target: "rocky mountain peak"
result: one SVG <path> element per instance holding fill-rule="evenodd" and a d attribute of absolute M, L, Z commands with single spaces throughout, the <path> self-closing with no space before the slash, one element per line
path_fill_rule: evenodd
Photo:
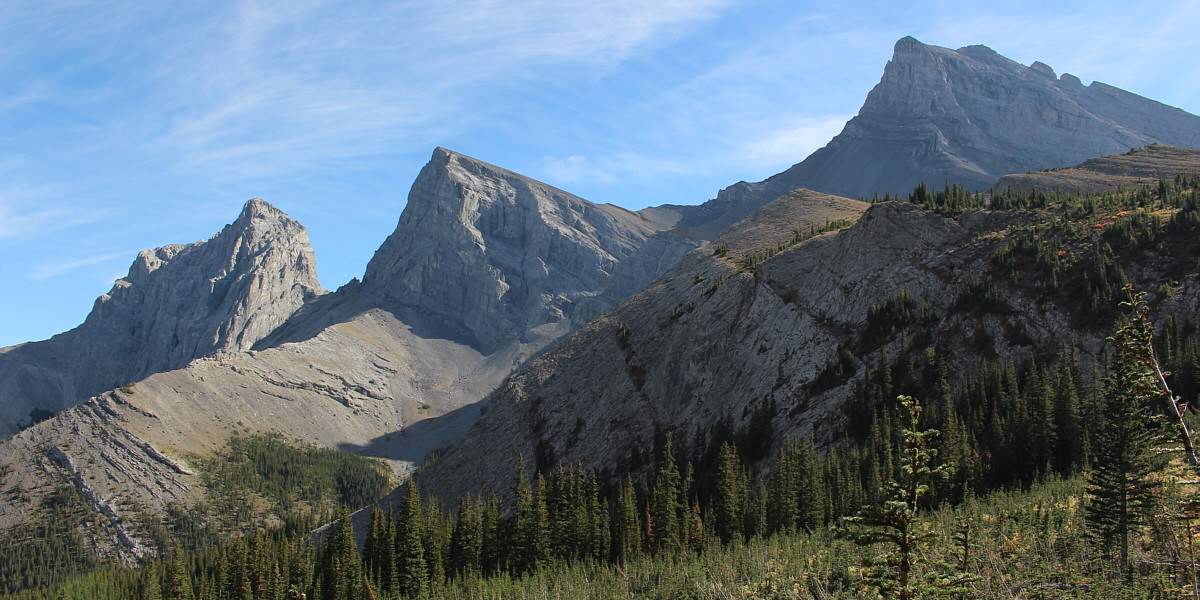
<path fill-rule="evenodd" d="M 0 434 L 9 435 L 38 413 L 52 413 L 82 401 L 89 396 L 158 372 L 182 367 L 195 358 L 230 351 L 246 350 L 282 323 L 307 300 L 325 292 L 318 282 L 314 254 L 303 226 L 260 198 L 247 201 L 238 218 L 207 241 L 170 245 L 140 252 L 125 277 L 117 280 L 109 292 L 99 297 L 83 325 L 47 340 L 0 351 L 0 393 L 10 416 L 0 423 Z"/>
<path fill-rule="evenodd" d="M 169 365 L 180 366 L 193 358 L 229 350 L 246 350 L 290 316 L 305 300 L 325 292 L 317 278 L 315 258 L 304 227 L 264 200 L 256 198 L 246 202 L 238 218 L 207 241 L 184 245 L 170 245 L 140 252 L 126 277 L 117 281 L 111 291 L 98 299 L 84 327 L 129 330 L 130 338 L 156 348 L 158 359 L 147 357 L 148 374 Z"/>
<path fill-rule="evenodd" d="M 1038 61 L 1028 67 L 1006 58 L 986 46 L 974 45 L 955 50 L 924 44 L 909 35 L 899 40 L 881 78 L 857 114 L 830 143 L 787 171 L 759 183 L 741 183 L 722 191 L 717 200 L 759 206 L 785 192 L 801 187 L 851 197 L 908 193 L 920 182 L 940 186 L 949 181 L 971 189 L 987 189 L 1003 175 L 1076 164 L 1091 157 L 1117 154 L 1155 142 L 1186 147 L 1200 147 L 1200 117 L 1099 82 L 1084 86 L 1078 77 L 1066 73 L 1057 78 L 1052 67 Z"/>
<path fill-rule="evenodd" d="M 431 325 L 488 353 L 516 338 L 526 343 L 545 334 L 556 338 L 567 332 L 576 302 L 600 291 L 618 262 L 632 254 L 656 230 L 653 224 L 637 214 L 612 206 L 595 204 L 535 180 L 439 147 L 414 183 L 396 229 L 376 253 L 366 268 L 363 285 L 385 295 L 389 300 L 410 310 Z"/>

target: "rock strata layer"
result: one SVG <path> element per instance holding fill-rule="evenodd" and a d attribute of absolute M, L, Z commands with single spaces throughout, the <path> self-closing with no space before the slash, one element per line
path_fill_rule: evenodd
<path fill-rule="evenodd" d="M 1185 147 L 1200 147 L 1200 117 L 1097 81 L 1085 87 L 1073 74 L 1057 77 L 1050 67 L 1039 62 L 1027 68 L 984 46 L 969 46 L 954 50 L 923 44 L 910 36 L 897 41 L 892 59 L 858 113 L 831 142 L 795 166 L 762 182 L 737 184 L 722 191 L 716 201 L 729 206 L 762 204 L 790 190 L 802 187 L 842 196 L 868 198 L 878 193 L 907 194 L 921 181 L 940 188 L 949 181 L 973 190 L 989 189 L 1003 175 L 1078 164 L 1089 158 L 1116 154 L 1154 142 Z"/>
<path fill-rule="evenodd" d="M 265 201 L 256 198 L 246 203 L 239 217 L 209 240 L 185 245 L 177 244 L 140 252 L 126 276 L 116 281 L 110 291 L 98 298 L 83 325 L 47 340 L 0 349 L 0 437 L 8 437 L 35 419 L 63 410 L 101 392 L 155 373 L 183 367 L 194 358 L 247 349 L 290 317 L 306 301 L 325 292 L 318 282 L 314 257 L 305 228 Z"/>

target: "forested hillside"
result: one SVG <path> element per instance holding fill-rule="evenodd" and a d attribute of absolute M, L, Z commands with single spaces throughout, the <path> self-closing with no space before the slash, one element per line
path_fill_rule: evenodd
<path fill-rule="evenodd" d="M 952 186 L 935 191 L 921 185 L 904 200 L 949 219 L 980 210 L 1001 211 L 1015 225 L 988 239 L 987 271 L 956 281 L 947 314 L 903 291 L 872 306 L 838 353 L 809 383 L 810 398 L 841 390 L 842 428 L 819 438 L 785 436 L 777 427 L 780 407 L 759 403 L 738 423 L 720 420 L 700 437 L 663 427 L 621 473 L 536 456 L 520 457 L 502 494 L 478 492 L 454 498 L 422 497 L 411 483 L 395 493 L 390 508 L 372 510 L 357 547 L 346 508 L 335 523 L 308 536 L 336 504 L 370 503 L 383 493 L 374 470 L 267 438 L 246 439 L 205 471 L 230 494 L 251 490 L 238 502 L 272 509 L 227 521 L 247 524 L 232 539 L 198 534 L 186 519 L 166 519 L 160 543 L 165 556 L 138 569 L 101 568 L 69 534 L 70 524 L 90 518 L 67 490 L 42 505 L 38 525 L 8 537 L 0 568 L 8 597 L 144 598 L 406 598 L 427 597 L 866 598 L 879 589 L 899 598 L 916 598 L 942 588 L 967 597 L 1167 598 L 1193 594 L 1195 473 L 1186 451 L 1200 379 L 1196 278 L 1200 265 L 1200 175 L 1085 196 L 1009 191 L 986 199 Z M 1018 297 L 1067 307 L 1071 328 L 1109 339 L 1101 347 L 1038 346 L 1017 331 L 1003 331 L 1006 344 L 1026 351 L 999 353 L 991 330 L 981 327 L 949 336 L 937 325 L 956 314 L 963 323 L 1020 310 L 1004 299 Z M 773 253 L 738 268 L 752 270 L 775 259 Z"/>

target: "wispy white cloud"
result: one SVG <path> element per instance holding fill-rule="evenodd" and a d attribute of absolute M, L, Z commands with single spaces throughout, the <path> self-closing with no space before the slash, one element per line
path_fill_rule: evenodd
<path fill-rule="evenodd" d="M 80 209 L 45 201 L 58 193 L 56 186 L 46 186 L 41 188 L 16 188 L 0 193 L 0 241 L 10 241 L 43 237 L 71 227 L 94 222 L 100 218 L 103 211 L 96 209 Z"/>
<path fill-rule="evenodd" d="M 825 145 L 842 130 L 851 115 L 833 115 L 820 117 L 795 119 L 790 122 L 764 132 L 760 137 L 746 140 L 742 149 L 734 160 L 744 164 L 765 165 L 771 168 L 783 168 L 797 162 Z"/>
<path fill-rule="evenodd" d="M 407 144 L 434 145 L 450 131 L 467 129 L 495 113 L 487 90 L 509 89 L 566 69 L 606 71 L 643 46 L 662 44 L 685 32 L 689 24 L 713 17 L 727 3 L 722 0 L 592 3 L 475 1 L 452 3 L 410 2 L 364 10 L 338 2 L 242 2 L 184 35 L 155 68 L 155 86 L 150 92 L 158 112 L 172 115 L 166 129 L 146 142 L 152 150 L 177 152 L 182 166 L 246 176 L 293 171 L 300 166 L 376 154 Z"/>
<path fill-rule="evenodd" d="M 28 275 L 33 280 L 40 281 L 66 274 L 84 268 L 119 260 L 130 261 L 137 255 L 137 251 L 124 250 L 112 252 L 80 258 L 63 262 L 57 261 L 44 261 L 34 266 Z M 110 282 L 125 275 L 120 274 L 115 277 L 102 276 L 101 281 Z M 106 268 L 105 273 L 112 273 L 111 269 Z"/>

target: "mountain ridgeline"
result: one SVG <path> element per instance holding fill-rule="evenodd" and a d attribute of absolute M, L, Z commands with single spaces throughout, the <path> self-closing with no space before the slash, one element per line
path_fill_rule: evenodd
<path fill-rule="evenodd" d="M 969 46 L 955 50 L 923 44 L 910 36 L 899 40 L 878 84 L 871 90 L 858 114 L 825 146 L 786 171 L 758 183 L 740 183 L 723 190 L 717 199 L 727 205 L 759 205 L 792 189 L 803 188 L 850 197 L 869 198 L 877 194 L 907 195 L 921 181 L 939 188 L 945 181 L 972 190 L 987 190 L 1004 175 L 1075 165 L 1090 158 L 1116 154 L 1153 143 L 1200 148 L 1200 117 L 1097 81 L 1085 87 L 1075 75 L 1056 76 L 1051 67 L 1039 62 L 1027 67 L 1006 58 L 985 46 Z"/>
<path fill-rule="evenodd" d="M 627 475 L 647 485 L 668 434 L 701 478 L 723 444 L 735 441 L 749 467 L 766 474 L 789 439 L 810 438 L 835 469 L 851 463 L 865 490 L 875 455 L 851 455 L 876 429 L 871 420 L 900 393 L 943 392 L 939 411 L 953 405 L 969 428 L 1003 430 L 1013 423 L 994 391 L 1047 380 L 1038 370 L 1078 355 L 1080 370 L 1098 374 L 1122 284 L 1149 290 L 1158 321 L 1178 336 L 1171 357 L 1187 357 L 1200 320 L 1196 201 L 1200 151 L 1164 145 L 1200 146 L 1200 118 L 1114 88 L 1010 61 L 980 45 L 951 51 L 904 38 L 860 111 L 827 146 L 790 169 L 759 183 L 737 183 L 700 206 L 654 206 L 637 212 L 596 204 L 527 177 L 440 147 L 414 181 L 395 230 L 377 250 L 361 278 L 328 293 L 320 286 L 305 228 L 262 200 L 248 201 L 239 217 L 206 242 L 145 250 L 79 327 L 48 340 L 0 349 L 0 499 L 0 528 L 27 542 L 49 517 L 74 506 L 80 515 L 60 538 L 79 541 L 77 552 L 130 564 L 152 557 L 196 527 L 183 516 L 191 507 L 216 520 L 210 533 L 240 531 L 287 516 L 225 511 L 231 471 L 257 444 L 276 449 L 289 440 L 386 459 L 401 476 L 423 463 L 417 484 L 446 501 L 493 492 L 509 495 L 521 456 L 532 472 L 546 473 L 565 462 L 596 473 L 590 485 L 610 491 Z M 996 434 L 975 470 L 981 491 L 1025 479 L 989 469 L 1014 455 L 1011 436 Z M 1055 447 L 1030 469 L 1070 472 L 1086 449 Z M 247 491 L 239 499 L 268 511 L 305 503 L 267 485 L 276 501 Z M 910 201 L 869 203 L 859 199 L 888 193 Z M 989 373 L 997 374 L 977 394 L 967 389 Z M 382 504 L 404 503 L 399 489 Z M 861 498 L 847 492 L 843 509 Z"/>
<path fill-rule="evenodd" d="M 316 263 L 304 227 L 261 199 L 247 201 L 239 217 L 206 242 L 172 245 L 140 252 L 126 276 L 116 281 L 110 292 L 98 298 L 85 323 L 52 339 L 0 349 L 0 437 L 9 437 L 33 421 L 53 414 L 97 394 L 155 373 L 183 367 L 196 358 L 246 350 L 285 321 L 303 303 L 325 292 L 317 280 Z"/>

